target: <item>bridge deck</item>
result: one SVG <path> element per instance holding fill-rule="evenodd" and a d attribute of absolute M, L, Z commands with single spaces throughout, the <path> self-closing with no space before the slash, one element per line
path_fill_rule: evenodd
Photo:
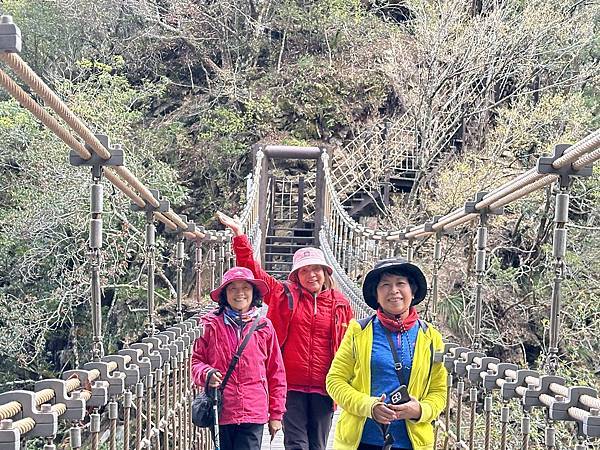
<path fill-rule="evenodd" d="M 279 432 L 272 443 L 270 443 L 270 436 L 268 432 L 268 428 L 269 427 L 265 426 L 261 448 L 267 450 L 265 449 L 274 450 L 284 450 L 283 437 L 283 433 Z M 333 442 L 334 432 L 337 421 L 339 417 L 340 409 L 338 408 L 335 413 L 333 419 L 332 427 L 329 435 L 327 447 L 328 450 L 333 449 Z"/>

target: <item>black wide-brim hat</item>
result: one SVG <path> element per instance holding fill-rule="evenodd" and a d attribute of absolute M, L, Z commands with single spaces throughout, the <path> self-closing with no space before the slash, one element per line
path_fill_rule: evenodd
<path fill-rule="evenodd" d="M 376 262 L 372 270 L 366 274 L 362 287 L 363 296 L 366 303 L 373 309 L 378 309 L 378 305 L 376 293 L 377 285 L 383 273 L 389 272 L 393 271 L 412 279 L 417 287 L 415 292 L 413 292 L 414 297 L 411 302 L 411 306 L 417 305 L 426 297 L 427 291 L 427 282 L 423 273 L 419 267 L 409 262 L 402 258 L 394 258 L 390 259 L 386 259 Z"/>

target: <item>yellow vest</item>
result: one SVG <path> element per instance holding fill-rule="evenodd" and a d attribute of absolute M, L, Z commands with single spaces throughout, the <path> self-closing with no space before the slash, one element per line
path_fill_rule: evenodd
<path fill-rule="evenodd" d="M 370 320 L 363 330 L 357 320 L 352 320 L 331 365 L 326 381 L 327 392 L 343 410 L 338 421 L 335 432 L 334 450 L 355 450 L 359 445 L 366 419 L 371 417 L 372 406 L 380 399 L 369 395 L 371 383 L 371 353 L 373 341 L 373 326 Z M 422 413 L 418 421 L 406 420 L 408 435 L 414 450 L 428 450 L 433 449 L 434 438 L 432 422 L 445 407 L 447 399 L 447 372 L 442 363 L 432 363 L 431 349 L 443 351 L 442 335 L 429 324 L 425 332 L 420 328 L 417 337 L 408 388 L 409 394 L 419 401 Z"/>

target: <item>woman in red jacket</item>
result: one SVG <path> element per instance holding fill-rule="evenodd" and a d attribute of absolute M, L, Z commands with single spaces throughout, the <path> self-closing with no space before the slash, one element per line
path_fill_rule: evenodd
<path fill-rule="evenodd" d="M 220 212 L 216 215 L 223 224 L 231 229 L 234 235 L 233 248 L 238 265 L 251 269 L 255 277 L 266 282 L 270 291 L 263 299 L 268 306 L 267 317 L 271 319 L 279 340 L 286 372 L 287 390 L 286 413 L 283 420 L 285 450 L 325 450 L 333 413 L 333 402 L 325 390 L 326 376 L 352 315 L 350 304 L 343 294 L 334 288 L 331 268 L 327 263 L 321 250 L 310 247 L 300 249 L 294 253 L 292 269 L 286 282 L 279 281 L 265 272 L 254 258 L 252 248 L 238 221 Z"/>
<path fill-rule="evenodd" d="M 222 408 L 219 418 L 220 450 L 260 450 L 264 425 L 267 421 L 272 437 L 282 427 L 281 420 L 285 411 L 286 385 L 284 368 L 276 333 L 269 319 L 261 317 L 226 385 L 223 393 Z M 195 383 L 204 387 L 208 371 L 213 371 L 210 376 L 209 385 L 215 389 L 220 386 L 231 361 L 239 346 L 251 328 L 252 321 L 260 315 L 261 298 L 269 294 L 268 286 L 261 280 L 257 280 L 248 268 L 234 267 L 224 274 L 221 285 L 209 294 L 220 306 L 215 312 L 202 317 L 204 333 L 195 341 L 192 358 L 192 376 Z"/>

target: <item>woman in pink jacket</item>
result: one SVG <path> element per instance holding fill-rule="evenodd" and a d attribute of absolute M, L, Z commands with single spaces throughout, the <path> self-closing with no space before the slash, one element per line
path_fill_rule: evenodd
<path fill-rule="evenodd" d="M 273 436 L 282 428 L 281 422 L 285 409 L 287 387 L 283 362 L 275 330 L 269 319 L 262 317 L 243 352 L 224 389 L 222 408 L 219 418 L 219 427 L 221 450 L 251 450 L 260 449 L 264 424 L 268 422 L 269 432 Z M 249 268 L 233 267 L 224 274 L 221 285 L 210 293 L 211 298 L 220 305 L 218 309 L 202 318 L 204 329 L 203 335 L 194 342 L 192 361 L 192 374 L 194 382 L 204 387 L 208 371 L 214 370 L 208 383 L 213 388 L 219 387 L 234 355 L 249 330 L 254 319 L 259 316 L 259 308 L 262 304 L 262 298 L 270 292 L 265 282 L 255 279 Z"/>

